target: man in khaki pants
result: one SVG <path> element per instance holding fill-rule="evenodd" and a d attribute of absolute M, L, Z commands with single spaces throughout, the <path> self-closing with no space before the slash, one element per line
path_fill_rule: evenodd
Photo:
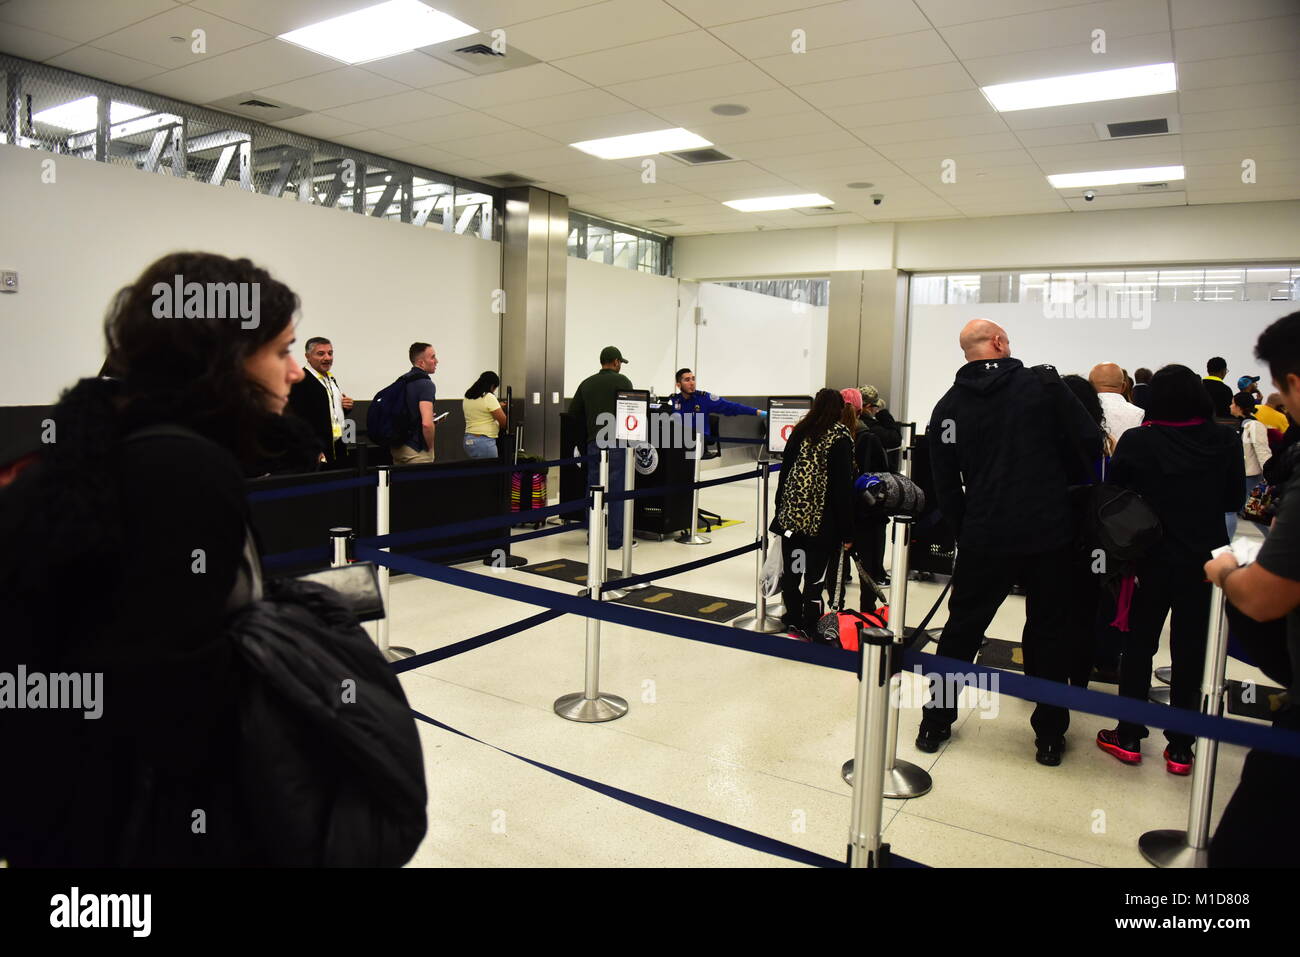
<path fill-rule="evenodd" d="M 411 435 L 404 444 L 391 448 L 393 464 L 397 466 L 432 463 L 434 459 L 434 438 L 435 434 L 434 407 L 436 388 L 430 377 L 436 371 L 438 360 L 435 349 L 429 343 L 417 342 L 410 345 L 409 358 L 412 364 L 411 372 L 424 374 L 412 377 L 406 388 L 406 400 L 414 425 Z"/>

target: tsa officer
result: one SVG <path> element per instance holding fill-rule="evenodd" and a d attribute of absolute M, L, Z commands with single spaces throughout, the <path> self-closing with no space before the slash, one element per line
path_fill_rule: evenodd
<path fill-rule="evenodd" d="M 705 437 L 709 437 L 709 414 L 714 413 L 731 416 L 740 415 L 751 415 L 766 416 L 766 412 L 748 406 L 723 399 L 715 394 L 696 391 L 696 375 L 688 368 L 682 368 L 676 372 L 677 393 L 672 396 L 670 400 L 673 412 L 689 417 L 699 413 L 702 417 L 702 430 Z"/>

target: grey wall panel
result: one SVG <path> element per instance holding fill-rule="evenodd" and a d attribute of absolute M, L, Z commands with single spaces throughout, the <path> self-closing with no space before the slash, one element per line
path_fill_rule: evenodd
<path fill-rule="evenodd" d="M 567 456 L 568 451 L 560 448 L 559 414 L 563 410 L 565 369 L 565 334 L 567 299 L 567 242 L 569 227 L 569 210 L 567 197 L 547 192 L 548 211 L 547 230 L 545 237 L 547 252 L 547 289 L 544 372 L 545 392 L 543 398 L 546 413 L 545 458 L 553 459 Z"/>

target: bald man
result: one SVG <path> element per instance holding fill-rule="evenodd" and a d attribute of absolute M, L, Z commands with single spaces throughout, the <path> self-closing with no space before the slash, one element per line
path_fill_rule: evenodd
<path fill-rule="evenodd" d="M 1028 369 L 1011 356 L 1008 334 L 1002 327 L 984 318 L 972 320 L 962 330 L 958 341 L 967 361 L 957 372 L 953 385 L 935 407 L 926 434 L 939 510 L 953 529 L 958 545 L 948 616 L 937 654 L 972 662 L 997 611 L 1017 582 L 1026 589 L 1026 621 L 1021 643 L 1026 674 L 1066 682 L 1072 656 L 1065 619 L 1074 539 L 1068 488 L 1085 462 L 1097 460 L 1102 437 L 1093 420 L 1050 365 Z M 956 713 L 957 682 L 951 678 L 933 683 L 916 744 L 921 751 L 934 752 L 949 738 Z M 1060 765 L 1069 718 L 1068 709 L 1039 704 L 1032 715 L 1039 764 Z"/>
<path fill-rule="evenodd" d="M 1141 425 L 1145 415 L 1142 408 L 1127 401 L 1124 397 L 1126 378 L 1122 369 L 1116 363 L 1100 363 L 1091 370 L 1088 379 L 1097 392 L 1103 411 L 1103 425 L 1110 439 L 1110 444 L 1113 449 L 1124 431 Z"/>

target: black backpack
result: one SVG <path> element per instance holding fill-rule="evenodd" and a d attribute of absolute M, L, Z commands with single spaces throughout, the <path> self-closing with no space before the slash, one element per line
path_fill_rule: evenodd
<path fill-rule="evenodd" d="M 377 445 L 391 448 L 406 443 L 414 430 L 415 421 L 407 400 L 407 386 L 413 381 L 427 374 L 413 370 L 400 377 L 375 395 L 367 411 L 366 426 L 369 439 Z"/>
<path fill-rule="evenodd" d="M 1090 541 L 1105 552 L 1109 562 L 1116 564 L 1129 563 L 1145 556 L 1163 537 L 1162 526 L 1158 516 L 1136 492 L 1113 484 L 1103 483 L 1093 486 L 1088 503 L 1087 530 Z"/>

